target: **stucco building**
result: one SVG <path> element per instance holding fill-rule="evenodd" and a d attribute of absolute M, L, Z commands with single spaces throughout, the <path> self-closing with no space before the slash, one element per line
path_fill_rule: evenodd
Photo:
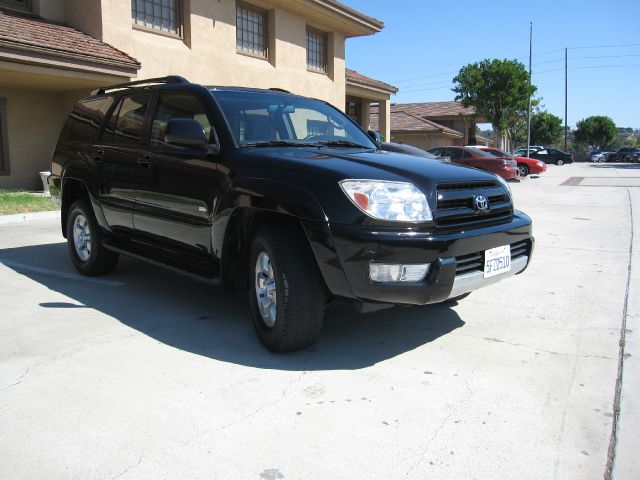
<path fill-rule="evenodd" d="M 233 85 L 262 88 L 276 87 L 325 100 L 342 109 L 352 104 L 359 105 L 359 122 L 368 125 L 368 104 L 375 101 L 388 111 L 390 95 L 396 91 L 355 77 L 348 83 L 345 65 L 345 40 L 350 37 L 372 35 L 384 28 L 382 22 L 334 0 L 97 0 L 0 0 L 0 188 L 37 188 L 39 170 L 46 170 L 62 124 L 73 103 L 97 87 L 142 78 L 181 75 L 194 82 L 212 85 Z M 381 122 L 384 131 L 391 124 L 386 116 Z"/>

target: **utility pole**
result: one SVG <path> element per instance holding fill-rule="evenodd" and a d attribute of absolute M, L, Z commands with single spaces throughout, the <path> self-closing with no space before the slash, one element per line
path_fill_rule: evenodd
<path fill-rule="evenodd" d="M 564 150 L 566 153 L 568 146 L 568 124 L 567 126 L 568 120 L 568 50 L 569 49 L 565 48 L 565 113 L 564 117 L 565 121 L 564 136 Z"/>
<path fill-rule="evenodd" d="M 530 94 L 528 104 L 527 127 L 527 151 L 526 155 L 528 158 L 530 153 L 531 135 L 531 96 Z M 530 38 L 529 61 L 529 82 L 531 87 L 532 81 L 532 22 L 530 22 Z"/>

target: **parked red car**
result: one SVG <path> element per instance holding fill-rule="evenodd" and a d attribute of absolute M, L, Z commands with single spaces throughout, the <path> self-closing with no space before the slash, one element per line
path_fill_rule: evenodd
<path fill-rule="evenodd" d="M 525 177 L 530 174 L 539 174 L 545 172 L 547 168 L 545 163 L 543 161 L 526 157 L 515 156 L 496 148 L 480 146 L 481 147 L 475 147 L 497 157 L 508 157 L 516 160 L 520 176 Z"/>
<path fill-rule="evenodd" d="M 441 147 L 428 150 L 428 152 L 440 157 L 449 157 L 452 163 L 458 164 L 481 169 L 500 176 L 505 180 L 518 179 L 518 173 L 517 162 L 513 159 L 509 157 L 498 157 L 474 147 L 464 147 L 452 146 L 450 147 Z"/>

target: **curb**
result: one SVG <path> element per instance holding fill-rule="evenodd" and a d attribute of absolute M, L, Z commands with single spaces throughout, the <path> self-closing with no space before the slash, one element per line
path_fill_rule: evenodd
<path fill-rule="evenodd" d="M 35 212 L 29 213 L 25 213 L 9 215 L 0 215 L 0 225 L 16 223 L 20 223 L 27 222 L 35 220 L 40 220 L 49 219 L 60 218 L 60 211 L 58 210 L 56 211 Z"/>

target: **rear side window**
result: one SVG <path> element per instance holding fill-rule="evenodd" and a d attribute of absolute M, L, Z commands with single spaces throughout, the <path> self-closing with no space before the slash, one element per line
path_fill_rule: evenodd
<path fill-rule="evenodd" d="M 122 97 L 113 112 L 106 126 L 101 140 L 105 143 L 117 145 L 139 145 L 141 140 L 143 125 L 150 97 L 148 93 Z"/>
<path fill-rule="evenodd" d="M 197 98 L 190 94 L 179 92 L 168 92 L 166 93 L 161 93 L 156 108 L 153 119 L 150 142 L 151 146 L 164 146 L 174 148 L 180 148 L 175 146 L 167 144 L 165 141 L 166 130 L 168 122 L 173 119 L 193 119 L 199 122 L 202 126 L 211 144 L 214 140 L 212 133 L 212 126 L 206 114 L 203 106 Z"/>
<path fill-rule="evenodd" d="M 446 156 L 447 156 L 451 159 L 457 159 L 462 158 L 462 153 L 460 150 L 456 149 L 455 149 L 450 148 L 446 149 Z"/>
<path fill-rule="evenodd" d="M 72 142 L 77 142 L 89 144 L 93 144 L 106 114 L 113 103 L 113 97 L 103 97 L 79 102 L 75 105 L 64 126 L 60 138 L 61 141 Z"/>

